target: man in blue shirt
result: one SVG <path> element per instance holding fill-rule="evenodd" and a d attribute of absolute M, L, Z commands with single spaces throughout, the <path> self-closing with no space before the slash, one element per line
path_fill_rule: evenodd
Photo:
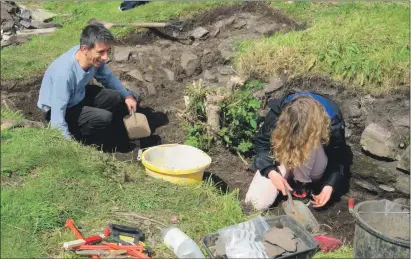
<path fill-rule="evenodd" d="M 68 138 L 73 137 L 88 144 L 104 144 L 108 146 L 120 146 L 124 144 L 128 144 L 129 140 L 122 120 L 127 113 L 136 112 L 137 102 L 132 93 L 125 88 L 120 81 L 111 71 L 106 64 L 109 55 L 110 45 L 114 43 L 114 36 L 102 24 L 90 24 L 85 27 L 81 33 L 80 44 L 71 49 L 52 62 L 46 71 L 41 86 L 37 106 L 46 112 L 46 116 L 52 127 L 56 127 Z M 105 88 L 88 84 L 94 78 L 100 82 Z"/>

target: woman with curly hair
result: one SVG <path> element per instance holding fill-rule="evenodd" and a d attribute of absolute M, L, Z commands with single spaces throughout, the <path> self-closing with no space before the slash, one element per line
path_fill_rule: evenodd
<path fill-rule="evenodd" d="M 327 203 L 339 183 L 343 179 L 346 153 L 344 122 L 342 115 L 337 105 L 330 99 L 318 94 L 309 92 L 302 92 L 288 95 L 280 99 L 270 99 L 268 103 L 270 110 L 254 141 L 256 156 L 251 169 L 256 172 L 246 196 L 246 202 L 250 203 L 258 210 L 266 209 L 274 203 L 279 191 L 286 197 L 288 189 L 296 198 L 311 198 L 310 185 L 321 183 L 321 192 L 317 195 L 312 195 L 314 207 L 322 207 Z"/>

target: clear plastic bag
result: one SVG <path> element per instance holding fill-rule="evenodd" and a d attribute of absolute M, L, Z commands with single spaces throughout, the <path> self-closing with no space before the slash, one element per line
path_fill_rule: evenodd
<path fill-rule="evenodd" d="M 262 242 L 256 240 L 256 235 L 249 231 L 241 229 L 232 229 L 226 233 L 228 241 L 226 244 L 226 254 L 228 258 L 269 258 L 265 251 L 265 248 Z"/>
<path fill-rule="evenodd" d="M 263 235 L 270 227 L 263 217 L 257 216 L 249 220 L 236 225 L 231 226 L 224 228 L 219 231 L 219 237 L 225 245 L 226 254 L 228 258 L 269 258 L 265 251 L 265 248 L 262 242 Z"/>

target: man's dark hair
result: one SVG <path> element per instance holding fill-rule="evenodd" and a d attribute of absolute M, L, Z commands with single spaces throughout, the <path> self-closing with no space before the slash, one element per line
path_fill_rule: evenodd
<path fill-rule="evenodd" d="M 86 45 L 88 49 L 94 48 L 96 42 L 97 43 L 113 44 L 115 41 L 114 37 L 110 31 L 101 24 L 99 23 L 94 23 L 86 26 L 83 30 L 81 34 L 80 41 L 80 46 L 82 45 Z"/>

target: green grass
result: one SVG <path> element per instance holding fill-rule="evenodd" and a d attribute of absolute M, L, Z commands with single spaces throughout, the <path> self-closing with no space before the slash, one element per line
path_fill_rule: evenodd
<path fill-rule="evenodd" d="M 23 114 L 22 116 L 21 112 L 11 110 L 7 108 L 3 107 L 2 107 L 0 112 L 1 116 L 1 119 L 14 119 L 19 120 L 23 119 Z"/>
<path fill-rule="evenodd" d="M 391 89 L 409 87 L 409 3 L 389 3 L 385 2 L 369 3 L 350 2 L 323 3 L 297 2 L 293 4 L 283 4 L 275 3 L 271 5 L 282 9 L 300 22 L 309 24 L 308 29 L 301 31 L 296 31 L 285 34 L 277 34 L 269 38 L 243 43 L 236 60 L 237 66 L 243 75 L 264 78 L 286 71 L 292 75 L 311 73 L 315 73 L 331 75 L 334 79 L 343 81 L 349 85 L 362 88 L 367 90 L 382 91 Z"/>
<path fill-rule="evenodd" d="M 2 132 L 1 167 L 2 184 L 1 201 L 1 257 L 7 258 L 38 257 L 52 256 L 59 253 L 61 243 L 75 238 L 64 227 L 65 219 L 74 218 L 90 235 L 93 228 L 102 228 L 115 219 L 109 213 L 111 208 L 115 207 L 127 211 L 132 211 L 168 223 L 171 215 L 178 215 L 181 222 L 179 226 L 199 244 L 202 237 L 222 227 L 236 223 L 246 219 L 242 211 L 235 192 L 221 196 L 210 183 L 188 187 L 173 185 L 147 176 L 139 166 L 121 163 L 106 155 L 72 141 L 65 140 L 57 131 L 49 129 L 17 129 Z M 156 246 L 156 253 L 171 255 L 164 247 Z M 133 180 L 128 182 L 122 181 L 126 172 Z M 19 181 L 20 185 L 12 184 Z"/>
<path fill-rule="evenodd" d="M 186 18 L 198 11 L 215 6 L 230 3 L 228 2 L 211 1 L 205 2 L 153 2 L 121 13 L 118 9 L 120 2 L 92 2 L 82 1 L 80 2 L 44 2 L 43 4 L 46 9 L 58 14 L 71 14 L 71 16 L 61 16 L 54 19 L 55 22 L 64 26 L 50 35 L 32 37 L 31 41 L 22 45 L 8 47 L 1 50 L 1 77 L 3 80 L 14 79 L 27 79 L 42 73 L 53 60 L 79 42 L 81 30 L 87 23 L 88 19 L 95 18 L 111 22 L 164 21 L 176 18 Z M 123 28 L 113 28 L 112 31 L 116 36 L 122 37 L 127 35 L 135 29 L 130 27 Z"/>

